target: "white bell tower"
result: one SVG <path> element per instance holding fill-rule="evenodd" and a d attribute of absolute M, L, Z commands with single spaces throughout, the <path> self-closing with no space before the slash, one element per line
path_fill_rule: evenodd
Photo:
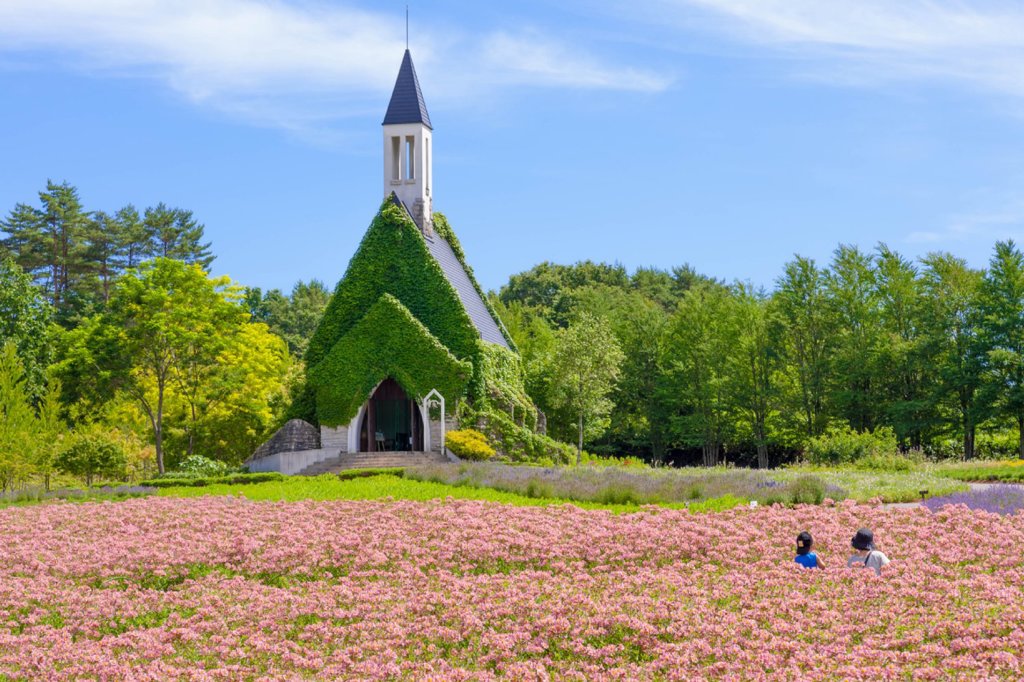
<path fill-rule="evenodd" d="M 384 174 L 384 197 L 389 197 L 393 192 L 403 202 L 417 224 L 425 234 L 432 234 L 432 127 L 409 50 L 406 50 L 383 124 Z"/>

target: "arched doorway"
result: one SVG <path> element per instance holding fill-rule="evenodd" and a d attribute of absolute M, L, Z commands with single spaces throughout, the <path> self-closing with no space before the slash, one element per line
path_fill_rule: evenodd
<path fill-rule="evenodd" d="M 423 451 L 423 422 L 421 412 L 415 400 L 411 399 L 394 379 L 389 378 L 380 383 L 366 405 L 360 424 L 360 452 L 393 451 Z"/>

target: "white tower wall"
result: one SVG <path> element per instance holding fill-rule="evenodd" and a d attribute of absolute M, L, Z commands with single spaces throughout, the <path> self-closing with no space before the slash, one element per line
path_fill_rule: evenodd
<path fill-rule="evenodd" d="M 385 198 L 394 192 L 405 204 L 422 230 L 428 233 L 432 230 L 432 130 L 419 122 L 383 125 L 383 144 L 384 166 L 383 188 Z"/>

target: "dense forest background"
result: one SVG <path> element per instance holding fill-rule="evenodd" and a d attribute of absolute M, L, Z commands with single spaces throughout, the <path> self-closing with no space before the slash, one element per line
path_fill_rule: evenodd
<path fill-rule="evenodd" d="M 619 349 L 599 356 L 617 366 L 593 368 L 595 377 L 613 378 L 611 392 L 586 406 L 585 447 L 592 452 L 676 463 L 775 465 L 797 459 L 814 438 L 883 432 L 906 451 L 937 458 L 1024 455 L 1024 255 L 1013 242 L 999 242 L 986 270 L 973 269 L 951 253 L 935 253 L 913 262 L 881 243 L 869 251 L 841 244 L 826 265 L 797 255 L 785 265 L 771 290 L 713 280 L 684 264 L 669 271 L 584 261 L 573 265 L 542 264 L 514 276 L 491 298 L 523 356 L 529 394 L 546 415 L 550 435 L 574 443 L 580 419 L 566 396 L 564 357 L 595 332 Z M 291 292 L 263 291 L 206 274 L 215 257 L 202 226 L 190 211 L 161 204 L 140 210 L 131 205 L 109 212 L 86 209 L 73 186 L 50 182 L 33 203 L 17 204 L 0 223 L 0 403 L 0 480 L 5 486 L 28 475 L 47 475 L 69 449 L 97 451 L 96 442 L 116 442 L 140 468 L 155 459 L 161 471 L 197 454 L 237 465 L 278 425 L 301 378 L 303 353 L 331 293 L 321 281 L 297 282 Z"/>

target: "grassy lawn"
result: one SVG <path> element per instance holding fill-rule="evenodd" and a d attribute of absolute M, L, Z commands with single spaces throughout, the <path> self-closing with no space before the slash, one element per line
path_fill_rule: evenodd
<path fill-rule="evenodd" d="M 251 500 L 266 501 L 330 500 L 357 500 L 396 499 L 421 501 L 445 498 L 483 500 L 526 506 L 541 506 L 570 503 L 585 509 L 606 509 L 617 513 L 638 511 L 639 506 L 635 504 L 619 504 L 573 501 L 562 498 L 533 497 L 492 489 L 413 480 L 391 474 L 381 474 L 341 480 L 338 476 L 326 475 L 315 477 L 289 477 L 281 481 L 250 484 L 217 484 L 199 487 L 174 487 L 160 489 L 158 495 L 176 497 L 200 497 L 212 495 L 242 495 Z M 727 509 L 747 502 L 739 497 L 723 496 L 710 500 L 664 505 L 675 508 L 688 508 L 692 511 L 714 511 Z"/>
<path fill-rule="evenodd" d="M 961 481 L 984 482 L 1024 483 L 1024 460 L 1006 460 L 1004 461 L 969 462 L 935 465 L 932 469 L 936 475 Z"/>
<path fill-rule="evenodd" d="M 770 475 L 774 480 L 785 481 L 793 480 L 799 476 L 809 474 L 819 477 L 829 484 L 837 486 L 846 491 L 848 497 L 862 502 L 878 496 L 885 502 L 909 502 L 921 500 L 920 490 L 928 490 L 928 497 L 945 495 L 967 490 L 967 485 L 951 477 L 942 476 L 935 472 L 925 469 L 907 472 L 888 472 L 845 469 L 822 469 L 799 467 L 772 471 Z"/>

